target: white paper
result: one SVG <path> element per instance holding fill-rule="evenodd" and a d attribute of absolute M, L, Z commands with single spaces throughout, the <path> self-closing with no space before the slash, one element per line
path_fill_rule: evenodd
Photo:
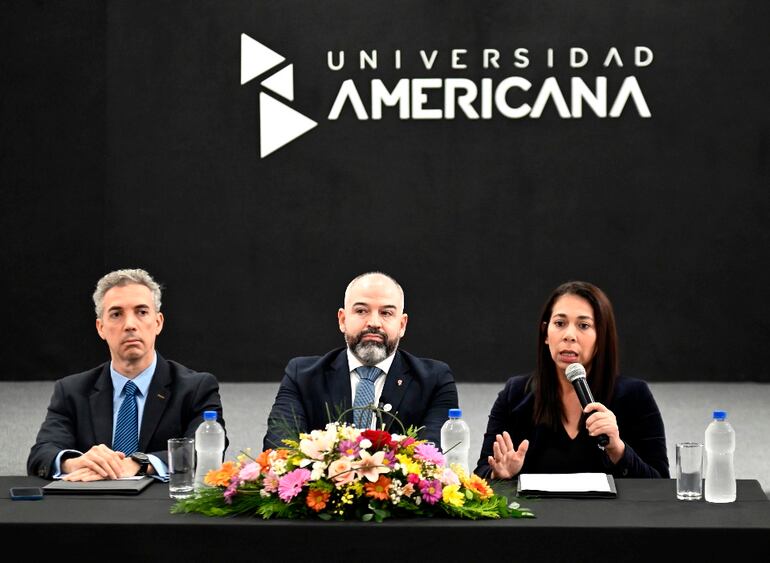
<path fill-rule="evenodd" d="M 140 480 L 144 479 L 144 476 L 130 476 L 126 477 L 121 477 L 114 479 L 99 479 L 102 480 L 118 481 L 123 480 L 125 481 L 130 480 Z M 60 480 L 63 480 L 64 475 L 59 476 L 54 479 Z M 75 482 L 84 482 L 82 481 L 72 481 Z"/>
<path fill-rule="evenodd" d="M 571 473 L 567 474 L 519 474 L 519 490 L 524 491 L 528 490 L 535 491 L 560 492 L 611 492 L 609 481 L 606 474 L 602 473 Z"/>

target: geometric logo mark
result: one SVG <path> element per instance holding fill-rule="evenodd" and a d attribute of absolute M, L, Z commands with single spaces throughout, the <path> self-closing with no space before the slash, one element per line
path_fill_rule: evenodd
<path fill-rule="evenodd" d="M 317 122 L 307 117 L 283 102 L 264 92 L 260 92 L 259 101 L 260 129 L 260 157 L 263 158 L 317 126 Z M 242 32 L 241 37 L 241 86 L 267 72 L 284 62 L 286 58 Z M 261 81 L 260 85 L 290 101 L 294 101 L 294 64 L 289 64 Z"/>
<path fill-rule="evenodd" d="M 241 34 L 241 85 L 246 83 L 284 61 L 284 57 L 273 51 L 245 34 Z"/>
<path fill-rule="evenodd" d="M 260 156 L 263 158 L 317 126 L 316 122 L 276 99 L 261 91 L 259 100 L 260 124 Z"/>
<path fill-rule="evenodd" d="M 284 97 L 290 101 L 293 101 L 294 97 L 293 82 L 293 64 L 289 64 L 289 65 L 268 78 L 262 81 L 261 85 Z"/>

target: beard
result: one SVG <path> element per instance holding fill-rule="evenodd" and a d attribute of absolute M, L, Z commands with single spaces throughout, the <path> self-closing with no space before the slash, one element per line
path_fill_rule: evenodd
<path fill-rule="evenodd" d="M 348 346 L 357 359 L 367 366 L 373 366 L 380 362 L 389 356 L 395 351 L 400 339 L 396 338 L 391 341 L 384 332 L 374 329 L 366 329 L 355 335 L 345 334 L 345 339 Z M 364 341 L 363 337 L 370 334 L 378 335 L 383 339 L 382 342 L 370 341 Z"/>

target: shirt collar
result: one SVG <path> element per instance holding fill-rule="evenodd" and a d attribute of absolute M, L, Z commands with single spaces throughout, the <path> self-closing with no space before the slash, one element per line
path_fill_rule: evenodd
<path fill-rule="evenodd" d="M 349 371 L 352 372 L 358 368 L 364 365 L 352 352 L 349 347 L 346 349 L 349 368 Z M 395 354 L 395 350 L 394 353 L 390 355 L 376 365 L 376 367 L 380 368 L 386 376 L 393 362 Z"/>
<path fill-rule="evenodd" d="M 130 380 L 134 382 L 142 396 L 146 396 L 157 364 L 157 353 L 153 352 L 153 361 L 148 367 L 132 379 L 126 377 L 115 370 L 112 361 L 110 364 L 110 370 L 113 388 L 118 396 L 122 394 L 125 384 Z"/>

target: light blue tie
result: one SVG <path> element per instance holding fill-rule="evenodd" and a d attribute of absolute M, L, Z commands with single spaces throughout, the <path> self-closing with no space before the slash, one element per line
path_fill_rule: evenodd
<path fill-rule="evenodd" d="M 375 388 L 374 383 L 383 371 L 374 365 L 370 367 L 362 366 L 356 370 L 360 378 L 356 391 L 353 407 L 366 407 L 373 404 L 375 395 Z M 356 427 L 363 430 L 371 427 L 372 411 L 364 408 L 354 410 L 354 423 Z"/>
<path fill-rule="evenodd" d="M 138 391 L 137 387 L 132 381 L 128 381 L 124 386 L 125 396 L 118 413 L 114 435 L 113 450 L 125 453 L 127 456 L 138 450 L 138 417 L 137 404 L 135 396 Z"/>

